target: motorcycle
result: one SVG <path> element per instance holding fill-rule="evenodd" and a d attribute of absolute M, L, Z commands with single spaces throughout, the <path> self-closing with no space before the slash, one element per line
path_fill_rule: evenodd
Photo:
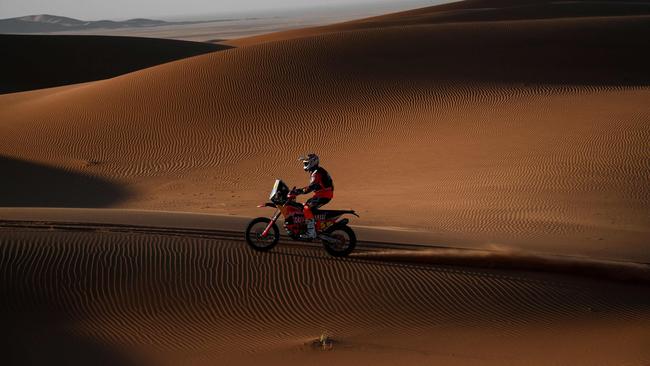
<path fill-rule="evenodd" d="M 245 235 L 247 244 L 255 250 L 264 252 L 269 251 L 276 246 L 280 238 L 280 231 L 276 222 L 280 216 L 284 217 L 284 229 L 287 235 L 295 241 L 310 242 L 314 240 L 321 240 L 326 252 L 335 257 L 344 257 L 353 251 L 356 245 L 356 236 L 353 230 L 348 226 L 348 218 L 340 219 L 341 216 L 348 214 L 360 217 L 354 210 L 313 210 L 317 234 L 317 239 L 305 239 L 300 236 L 306 232 L 306 225 L 303 210 L 303 205 L 296 201 L 297 194 L 294 188 L 290 190 L 282 180 L 277 178 L 269 198 L 270 201 L 256 207 L 276 208 L 275 212 L 271 218 L 259 217 L 252 220 L 246 230 Z"/>

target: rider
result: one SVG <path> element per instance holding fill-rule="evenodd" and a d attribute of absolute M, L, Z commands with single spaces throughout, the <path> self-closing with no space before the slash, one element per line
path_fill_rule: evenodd
<path fill-rule="evenodd" d="M 315 220 L 313 211 L 326 204 L 333 198 L 333 194 L 334 188 L 332 179 L 328 172 L 323 168 L 319 166 L 319 158 L 316 154 L 312 153 L 304 157 L 300 157 L 299 160 L 302 161 L 304 170 L 310 173 L 310 181 L 308 186 L 294 190 L 296 194 L 307 194 L 313 192 L 313 197 L 307 200 L 303 207 L 303 211 L 307 228 L 307 233 L 300 236 L 307 239 L 313 239 L 317 237 L 315 225 Z"/>

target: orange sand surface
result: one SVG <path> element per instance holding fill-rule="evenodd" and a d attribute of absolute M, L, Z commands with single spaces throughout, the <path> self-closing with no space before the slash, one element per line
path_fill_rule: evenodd
<path fill-rule="evenodd" d="M 451 365 L 489 364 L 498 365 L 644 365 L 650 362 L 650 294 L 645 286 L 519 272 L 487 270 L 369 260 L 359 253 L 345 260 L 328 257 L 322 249 L 282 246 L 270 253 L 253 253 L 243 242 L 164 234 L 58 231 L 35 229 L 0 229 L 0 319 L 3 323 L 1 350 L 7 364 L 123 365 L 178 364 L 279 365 L 440 364 Z M 324 347 L 312 345 L 324 333 L 330 340 Z"/>
<path fill-rule="evenodd" d="M 650 293 L 647 289 L 650 231 L 650 39 L 649 2 L 472 0 L 356 21 L 227 41 L 231 48 L 166 63 L 102 80 L 0 96 L 0 323 L 3 329 L 0 351 L 10 364 L 123 365 L 161 364 L 378 365 L 410 364 L 579 365 L 646 365 L 650 363 Z M 314 150 L 335 180 L 335 199 L 327 207 L 356 209 L 362 216 L 351 221 L 363 245 L 348 260 L 328 257 L 316 246 L 283 244 L 269 254 L 252 252 L 237 238 L 216 232 L 238 233 L 249 217 L 272 214 L 254 206 L 265 201 L 276 177 L 299 187 L 308 181 L 296 158 Z M 428 246 L 427 251 L 394 251 L 399 244 Z M 322 347 L 313 344 L 322 334 L 329 338 Z M 61 75 L 75 71 L 63 62 Z"/>
<path fill-rule="evenodd" d="M 650 17 L 637 15 L 486 21 L 434 22 L 438 7 L 421 10 L 360 21 L 352 30 L 348 22 L 316 35 L 308 29 L 302 37 L 280 33 L 275 40 L 244 39 L 240 47 L 173 62 L 98 82 L 0 96 L 0 164 L 5 175 L 0 206 L 114 207 L 255 216 L 261 212 L 253 206 L 266 199 L 274 178 L 281 177 L 290 184 L 305 185 L 307 178 L 295 160 L 302 152 L 317 151 L 336 182 L 336 196 L 330 207 L 353 208 L 362 213 L 358 225 L 397 227 L 429 231 L 440 238 L 439 244 L 464 240 L 491 244 L 520 246 L 526 249 L 609 257 L 650 258 L 647 244 L 650 238 L 650 159 L 649 155 L 650 39 L 636 36 L 650 31 Z"/>

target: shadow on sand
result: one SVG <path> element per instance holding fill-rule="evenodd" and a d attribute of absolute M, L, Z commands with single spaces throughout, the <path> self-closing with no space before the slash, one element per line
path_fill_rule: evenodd
<path fill-rule="evenodd" d="M 2 34 L 0 38 L 0 44 L 6 56 L 2 60 L 7 63 L 7 69 L 17 71 L 6 73 L 0 87 L 0 94 L 44 88 L 105 79 L 176 60 L 231 48 L 225 45 L 162 39 L 130 37 L 77 35 L 18 35 Z"/>
<path fill-rule="evenodd" d="M 383 32 L 365 30 L 344 42 L 339 42 L 330 47 L 334 50 L 320 61 L 336 75 L 346 74 L 358 79 L 385 79 L 403 83 L 407 80 L 457 83 L 463 81 L 470 83 L 511 83 L 573 86 L 578 85 L 605 86 L 650 86 L 650 74 L 647 67 L 650 62 L 650 37 L 637 36 L 650 33 L 650 21 L 645 18 L 617 18 L 575 19 L 516 23 L 489 22 L 466 24 L 440 24 L 438 29 L 419 26 L 399 28 L 388 28 Z"/>
<path fill-rule="evenodd" d="M 10 158 L 0 155 L 0 206 L 11 207 L 106 207 L 127 198 L 130 194 L 127 189 L 115 183 L 96 177 L 39 164 Z"/>
<path fill-rule="evenodd" d="M 2 357 L 1 363 L 8 366 L 29 365 L 52 365 L 85 366 L 89 365 L 106 366 L 118 365 L 127 366 L 143 364 L 123 352 L 88 338 L 76 335 L 71 332 L 62 330 L 52 319 L 46 319 L 38 313 L 18 314 L 20 316 L 7 319 L 8 315 L 0 317 L 3 323 L 0 350 Z"/>

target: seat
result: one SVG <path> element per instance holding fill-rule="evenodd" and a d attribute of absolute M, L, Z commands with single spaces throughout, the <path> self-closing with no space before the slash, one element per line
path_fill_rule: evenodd
<path fill-rule="evenodd" d="M 355 211 L 353 210 L 322 210 L 318 209 L 316 210 L 312 210 L 315 216 L 316 215 L 325 215 L 325 218 L 328 219 L 334 218 L 340 216 L 344 214 L 350 214 L 357 215 Z"/>

